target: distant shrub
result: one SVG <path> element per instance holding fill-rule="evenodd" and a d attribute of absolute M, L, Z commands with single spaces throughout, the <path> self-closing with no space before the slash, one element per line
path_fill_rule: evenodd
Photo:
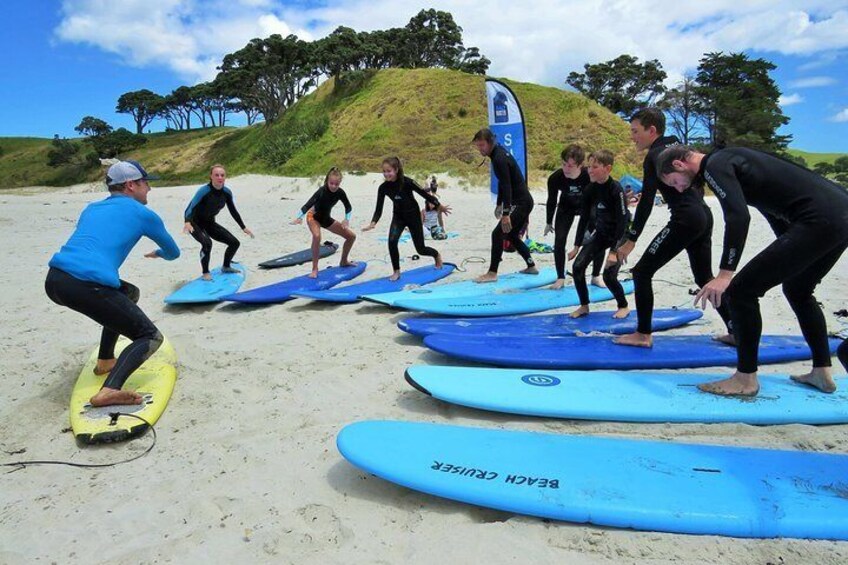
<path fill-rule="evenodd" d="M 467 111 L 464 107 L 460 107 L 458 111 L 458 115 L 461 119 L 462 118 L 466 117 L 468 112 Z"/>
<path fill-rule="evenodd" d="M 324 117 L 301 120 L 291 120 L 280 125 L 265 139 L 259 150 L 259 157 L 268 164 L 275 167 L 283 165 L 299 151 L 311 142 L 321 137 L 329 127 L 329 117 Z"/>
<path fill-rule="evenodd" d="M 71 163 L 76 155 L 79 151 L 79 146 L 66 139 L 61 139 L 57 137 L 52 140 L 50 149 L 48 152 L 48 159 L 47 164 L 51 167 L 57 167 Z"/>

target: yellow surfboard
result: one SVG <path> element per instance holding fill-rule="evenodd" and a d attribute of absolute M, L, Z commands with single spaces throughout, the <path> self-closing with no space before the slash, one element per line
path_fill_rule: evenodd
<path fill-rule="evenodd" d="M 118 412 L 133 414 L 154 425 L 164 411 L 174 388 L 177 376 L 176 363 L 176 353 L 169 340 L 165 339 L 157 352 L 132 374 L 123 386 L 124 389 L 136 391 L 144 397 L 142 404 L 136 405 L 94 407 L 89 404 L 89 400 L 103 385 L 107 375 L 94 375 L 94 369 L 97 359 L 98 349 L 94 350 L 84 367 L 73 389 L 70 402 L 70 424 L 76 438 L 86 443 L 114 442 L 129 439 L 146 431 L 148 425 L 136 418 L 121 416 L 114 418 L 111 414 Z M 116 356 L 129 344 L 129 340 L 121 338 L 116 347 Z"/>

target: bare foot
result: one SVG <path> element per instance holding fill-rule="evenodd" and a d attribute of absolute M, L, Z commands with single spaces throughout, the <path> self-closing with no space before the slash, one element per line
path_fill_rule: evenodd
<path fill-rule="evenodd" d="M 356 265 L 356 262 L 353 262 L 349 260 L 345 260 L 340 262 L 339 266 L 342 267 L 351 267 Z"/>
<path fill-rule="evenodd" d="M 629 316 L 630 311 L 628 307 L 623 307 L 625 308 L 618 308 L 614 314 L 611 316 L 615 319 L 623 319 Z"/>
<path fill-rule="evenodd" d="M 557 279 L 549 288 L 552 290 L 558 290 L 562 289 L 565 285 L 565 279 Z"/>
<path fill-rule="evenodd" d="M 400 271 L 394 271 L 392 275 L 389 277 L 389 281 L 393 281 L 392 282 L 396 281 L 400 279 L 401 273 Z"/>
<path fill-rule="evenodd" d="M 803 375 L 794 375 L 790 377 L 794 382 L 811 386 L 825 393 L 832 393 L 836 391 L 837 387 L 831 375 L 831 371 L 829 367 L 814 367 L 811 372 Z"/>
<path fill-rule="evenodd" d="M 539 271 L 535 265 L 531 266 L 529 266 L 525 268 L 526 269 L 520 271 L 521 273 L 526 274 L 535 275 L 539 273 Z"/>
<path fill-rule="evenodd" d="M 731 346 L 736 347 L 736 342 L 735 337 L 731 334 L 725 334 L 721 335 L 713 336 L 713 340 Z"/>
<path fill-rule="evenodd" d="M 742 373 L 737 371 L 734 375 L 726 379 L 697 385 L 701 391 L 721 396 L 736 397 L 753 397 L 757 395 L 759 391 L 759 386 L 757 377 L 757 373 Z"/>
<path fill-rule="evenodd" d="M 202 279 L 206 281 L 213 281 L 211 273 L 205 273 L 202 275 Z"/>
<path fill-rule="evenodd" d="M 108 374 L 114 367 L 116 363 L 116 358 L 110 359 L 98 359 L 95 366 L 94 370 L 94 374 L 99 376 Z"/>
<path fill-rule="evenodd" d="M 485 283 L 496 282 L 498 277 L 498 273 L 490 271 L 480 276 L 473 280 L 478 283 Z"/>
<path fill-rule="evenodd" d="M 241 272 L 237 269 L 232 267 L 222 267 L 221 272 L 224 273 L 228 273 L 232 274 L 239 273 Z"/>
<path fill-rule="evenodd" d="M 308 276 L 313 279 L 317 278 L 318 276 L 318 272 L 317 270 L 313 270 Z"/>
<path fill-rule="evenodd" d="M 104 387 L 90 399 L 91 405 L 97 407 L 115 405 L 132 405 L 141 404 L 143 399 L 142 395 L 132 391 L 108 388 Z"/>
<path fill-rule="evenodd" d="M 652 335 L 636 332 L 624 335 L 614 338 L 613 342 L 620 345 L 650 348 L 652 347 Z"/>
<path fill-rule="evenodd" d="M 441 254 L 438 254 L 435 259 L 435 268 L 437 269 L 441 269 L 443 265 L 443 260 Z"/>
<path fill-rule="evenodd" d="M 594 286 L 601 288 L 606 288 L 607 286 L 604 282 L 602 277 L 601 276 L 591 277 L 591 284 Z"/>
<path fill-rule="evenodd" d="M 589 313 L 589 306 L 581 306 L 570 313 L 570 318 L 577 318 L 585 316 Z"/>

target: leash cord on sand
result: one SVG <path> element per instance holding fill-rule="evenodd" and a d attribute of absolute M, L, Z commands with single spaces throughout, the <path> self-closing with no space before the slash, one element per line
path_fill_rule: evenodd
<path fill-rule="evenodd" d="M 459 272 L 467 272 L 467 269 L 464 268 L 467 263 L 485 263 L 486 259 L 482 257 L 476 256 L 469 256 L 462 260 L 462 262 L 457 266 L 455 270 Z"/>
<path fill-rule="evenodd" d="M 67 461 L 45 460 L 36 460 L 18 461 L 7 463 L 0 463 L 0 466 L 18 467 L 8 473 L 17 471 L 25 468 L 29 465 L 63 465 L 80 468 L 101 468 L 110 467 L 131 462 L 141 458 L 151 452 L 155 445 L 157 440 L 156 431 L 153 425 L 143 418 L 134 414 L 118 412 L 108 414 L 113 418 L 124 416 L 135 418 L 145 423 L 151 431 L 153 436 L 153 440 L 151 444 L 145 451 L 140 454 L 127 459 L 115 462 L 102 464 L 94 464 L 76 463 Z"/>

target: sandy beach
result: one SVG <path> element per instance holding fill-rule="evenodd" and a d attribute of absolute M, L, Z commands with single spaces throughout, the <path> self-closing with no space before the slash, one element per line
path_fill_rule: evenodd
<path fill-rule="evenodd" d="M 156 245 L 143 239 L 125 263 L 120 276 L 142 289 L 141 307 L 173 343 L 179 358 L 179 379 L 169 406 L 157 425 L 158 441 L 152 452 L 136 462 L 98 470 L 39 465 L 0 474 L 0 563 L 549 563 L 608 564 L 614 563 L 837 564 L 848 563 L 848 543 L 783 539 L 763 540 L 641 532 L 553 522 L 475 507 L 414 492 L 369 475 L 348 464 L 335 449 L 335 435 L 347 423 L 365 419 L 395 419 L 507 429 L 848 453 L 848 426 L 670 425 L 545 420 L 493 414 L 441 403 L 411 388 L 402 377 L 409 364 L 461 364 L 425 349 L 418 340 L 397 330 L 395 322 L 410 315 L 371 304 L 329 305 L 300 300 L 260 309 L 218 305 L 183 308 L 165 307 L 162 298 L 199 274 L 199 244 L 182 232 L 182 212 L 202 179 L 195 186 L 153 188 L 148 203 L 165 221 L 184 253 L 175 263 L 143 258 Z M 0 360 L 5 388 L 0 395 L 0 460 L 47 459 L 102 463 L 124 459 L 148 448 L 152 435 L 114 446 L 79 447 L 68 429 L 68 401 L 79 370 L 98 341 L 99 327 L 81 315 L 51 303 L 42 289 L 49 259 L 68 238 L 84 205 L 106 196 L 103 184 L 57 189 L 37 188 L 0 191 L 0 274 L 4 331 L 0 337 Z M 308 228 L 288 224 L 321 180 L 248 175 L 229 179 L 240 213 L 257 238 L 244 236 L 224 209 L 218 220 L 243 241 L 236 259 L 249 266 L 246 290 L 309 272 L 309 265 L 262 272 L 257 263 L 309 246 Z M 459 238 L 433 243 L 451 263 L 482 256 L 487 264 L 473 263 L 443 282 L 472 277 L 487 270 L 490 232 L 495 223 L 487 187 L 472 187 L 440 175 L 440 198 L 455 209 L 446 222 Z M 346 175 L 342 183 L 354 206 L 352 224 L 359 235 L 351 258 L 370 262 L 362 280 L 390 274 L 385 237 L 390 221 L 390 203 L 374 232 L 358 231 L 371 219 L 379 175 Z M 690 304 L 693 284 L 685 254 L 657 274 L 656 308 Z M 841 328 L 833 312 L 847 307 L 848 256 L 844 256 L 817 290 L 831 331 Z M 799 333 L 795 317 L 778 288 L 762 299 L 765 333 Z M 744 256 L 747 260 L 774 238 L 762 216 L 755 212 Z M 655 208 L 629 267 L 668 218 L 667 207 Z M 545 193 L 536 185 L 530 235 L 542 240 Z M 703 320 L 679 333 L 718 333 L 723 326 L 712 309 Z M 722 215 L 714 198 L 708 198 L 716 219 L 713 261 L 717 268 L 723 231 Z M 762 373 L 803 373 L 806 363 L 762 367 Z M 412 261 L 413 243 L 401 243 L 404 270 L 430 260 Z M 519 256 L 506 254 L 501 273 L 522 268 Z M 224 247 L 214 244 L 212 265 L 219 266 Z M 541 265 L 553 265 L 553 254 L 535 256 Z M 340 253 L 323 260 L 322 265 L 337 264 Z M 729 374 L 730 368 L 699 371 Z M 342 241 L 325 230 L 324 239 Z"/>

